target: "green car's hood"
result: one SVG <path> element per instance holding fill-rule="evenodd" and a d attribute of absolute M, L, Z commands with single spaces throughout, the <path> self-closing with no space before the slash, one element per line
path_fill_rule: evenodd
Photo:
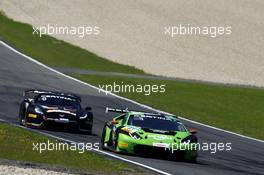
<path fill-rule="evenodd" d="M 122 130 L 127 131 L 131 136 L 132 137 L 134 133 L 135 133 L 141 137 L 140 142 L 144 143 L 180 143 L 181 140 L 190 135 L 191 134 L 187 131 L 183 132 L 179 131 L 165 131 L 152 129 L 136 127 L 134 126 L 126 126 L 122 128 Z"/>

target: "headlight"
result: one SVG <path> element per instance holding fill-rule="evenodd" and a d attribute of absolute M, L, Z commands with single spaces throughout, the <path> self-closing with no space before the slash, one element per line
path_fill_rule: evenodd
<path fill-rule="evenodd" d="M 191 135 L 189 136 L 188 136 L 181 140 L 181 143 L 187 143 L 185 144 L 193 143 L 197 143 L 198 141 L 196 136 L 192 135 Z"/>
<path fill-rule="evenodd" d="M 80 119 L 84 119 L 87 118 L 87 114 L 85 114 L 85 115 L 80 117 Z"/>
<path fill-rule="evenodd" d="M 41 108 L 37 107 L 34 108 L 36 109 L 34 109 L 36 113 L 41 114 L 43 114 L 43 110 L 42 112 Z"/>
<path fill-rule="evenodd" d="M 182 143 L 189 144 L 191 141 L 189 138 L 188 139 L 184 139 L 180 142 Z"/>

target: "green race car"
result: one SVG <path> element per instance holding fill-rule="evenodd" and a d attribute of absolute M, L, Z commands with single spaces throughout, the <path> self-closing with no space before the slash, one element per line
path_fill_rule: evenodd
<path fill-rule="evenodd" d="M 112 121 L 106 122 L 106 123 L 103 129 L 101 144 L 103 149 L 106 149 L 121 153 L 135 154 L 140 155 L 144 155 L 156 157 L 165 157 L 171 159 L 183 160 L 188 161 L 195 162 L 197 157 L 197 150 L 196 148 L 197 138 L 194 134 L 197 132 L 194 130 L 188 130 L 181 122 L 176 116 L 163 114 L 158 114 L 134 111 L 131 111 L 119 109 L 106 108 L 106 112 L 115 112 L 120 113 L 118 116 L 114 117 Z"/>

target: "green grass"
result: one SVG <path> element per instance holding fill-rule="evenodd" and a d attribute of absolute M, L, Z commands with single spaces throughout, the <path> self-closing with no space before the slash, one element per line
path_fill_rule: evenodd
<path fill-rule="evenodd" d="M 11 20 L 1 13 L 0 14 L 0 39 L 7 42 L 17 48 L 17 49 L 41 62 L 50 66 L 54 66 L 76 68 L 88 69 L 90 70 L 119 72 L 126 73 L 131 73 L 144 74 L 144 72 L 133 67 L 123 65 L 109 61 L 79 47 L 71 45 L 61 40 L 56 39 L 52 37 L 45 35 L 41 37 L 32 34 L 33 32 L 32 26 L 22 23 Z"/>
<path fill-rule="evenodd" d="M 147 97 L 144 93 L 121 93 L 118 95 L 121 95 L 156 108 L 194 120 L 221 128 L 264 140 L 264 131 L 263 127 L 264 123 L 264 89 L 248 88 L 234 87 L 215 85 L 211 85 L 199 83 L 192 83 L 172 81 L 151 80 L 132 78 L 102 76 L 88 75 L 71 75 L 77 78 L 97 86 L 107 84 L 113 84 L 114 81 L 118 84 L 139 84 L 143 85 L 147 84 L 154 85 L 166 84 L 166 93 L 153 93 Z"/>
<path fill-rule="evenodd" d="M 18 160 L 21 161 L 37 163 L 50 165 L 54 166 L 55 165 L 69 168 L 74 169 L 79 169 L 90 173 L 97 174 L 133 174 L 135 173 L 140 174 L 144 174 L 145 172 L 138 168 L 119 161 L 105 158 L 96 154 L 90 152 L 86 152 L 81 154 L 76 151 L 47 151 L 40 153 L 36 151 L 32 151 L 33 149 L 33 143 L 47 143 L 49 139 L 49 141 L 54 143 L 58 141 L 36 133 L 33 133 L 24 129 L 12 126 L 6 124 L 0 123 L 0 159 Z"/>

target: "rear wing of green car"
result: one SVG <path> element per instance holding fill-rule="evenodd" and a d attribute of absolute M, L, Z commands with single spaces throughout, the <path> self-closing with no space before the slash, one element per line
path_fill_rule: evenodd
<path fill-rule="evenodd" d="M 143 111 L 132 110 L 128 110 L 128 108 L 124 109 L 119 109 L 106 107 L 105 113 L 111 112 L 120 113 L 138 112 L 143 113 L 147 115 L 165 115 L 169 116 L 167 114 L 161 113 L 150 113 Z M 171 116 L 173 116 L 177 118 L 178 118 L 177 116 L 173 115 Z"/>
<path fill-rule="evenodd" d="M 106 109 L 105 113 L 112 112 L 120 113 L 124 113 L 131 112 L 127 109 L 129 108 L 123 109 L 117 109 L 106 107 Z"/>

